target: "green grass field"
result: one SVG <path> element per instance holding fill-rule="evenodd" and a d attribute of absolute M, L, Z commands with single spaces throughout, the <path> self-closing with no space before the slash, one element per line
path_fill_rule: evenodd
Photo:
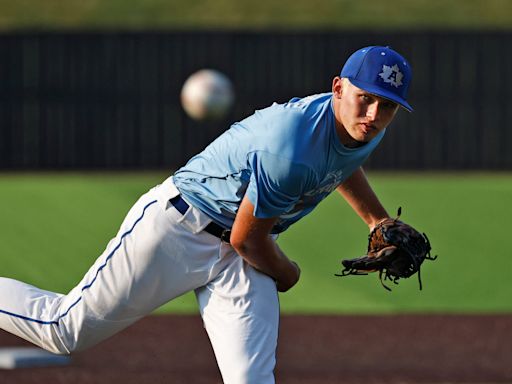
<path fill-rule="evenodd" d="M 424 290 L 419 292 L 416 278 L 404 280 L 389 293 L 380 286 L 377 275 L 339 278 L 333 275 L 340 270 L 340 260 L 361 255 L 366 246 L 367 229 L 341 198 L 334 194 L 321 204 L 314 213 L 295 225 L 278 240 L 282 248 L 302 266 L 302 279 L 295 288 L 280 297 L 283 311 L 289 313 L 390 313 L 435 312 L 470 313 L 512 311 L 512 286 L 510 282 L 512 258 L 506 244 L 508 219 L 512 214 L 512 173 L 419 173 L 413 174 L 391 173 L 369 173 L 372 184 L 386 206 L 393 214 L 398 205 L 402 206 L 402 218 L 428 234 L 438 261 L 425 263 L 422 272 Z M 94 173 L 72 174 L 21 173 L 0 175 L 0 211 L 3 218 L 0 229 L 0 275 L 19 279 L 46 289 L 65 293 L 77 283 L 116 231 L 125 214 L 139 195 L 166 177 L 166 173 Z M 158 312 L 197 312 L 194 296 L 189 294 L 161 308 Z"/>
<path fill-rule="evenodd" d="M 174 0 L 92 0 L 85 1 L 71 0 L 64 1 L 52 0 L 22 0 L 14 1 L 0 0 L 0 29 L 6 30 L 27 29 L 59 30 L 64 29 L 194 29 L 208 28 L 261 29 L 269 28 L 278 29 L 330 28 L 341 29 L 353 28 L 369 30 L 435 28 L 510 29 L 512 18 L 512 4 L 506 0 L 413 0 L 396 0 L 385 2 L 378 0 L 355 1 L 349 0 L 286 0 L 282 1 L 262 0 L 258 1 L 246 0 L 194 0 L 190 1 Z"/>

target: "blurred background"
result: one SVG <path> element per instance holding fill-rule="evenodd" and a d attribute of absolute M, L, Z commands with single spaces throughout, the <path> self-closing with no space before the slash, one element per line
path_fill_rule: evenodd
<path fill-rule="evenodd" d="M 510 117 L 512 52 L 509 48 L 512 4 L 505 0 L 412 1 L 408 0 L 355 2 L 350 0 L 246 1 L 224 0 L 210 1 L 116 0 L 56 1 L 0 1 L 0 169 L 11 170 L 36 169 L 169 169 L 181 165 L 232 123 L 275 101 L 283 102 L 293 97 L 328 91 L 333 79 L 350 53 L 365 45 L 389 45 L 405 55 L 413 66 L 414 80 L 409 93 L 415 114 L 401 114 L 386 139 L 368 163 L 370 169 L 511 169 L 512 163 Z M 185 116 L 179 101 L 180 86 L 191 73 L 201 68 L 213 68 L 225 73 L 235 85 L 236 103 L 229 116 L 212 124 L 196 123 Z"/>
<path fill-rule="evenodd" d="M 0 227 L 2 274 L 63 293 L 75 285 L 115 232 L 129 207 L 141 193 L 162 180 L 236 121 L 275 102 L 330 90 L 331 83 L 352 51 L 366 45 L 390 45 L 410 60 L 414 75 L 409 98 L 416 112 L 409 114 L 402 110 L 366 166 L 374 187 L 391 214 L 401 205 L 404 219 L 429 234 L 438 262 L 425 264 L 423 292 L 418 291 L 417 280 L 406 281 L 390 295 L 380 288 L 377 277 L 334 279 L 341 258 L 359 256 L 366 248 L 366 228 L 338 197 L 330 198 L 311 215 L 280 239 L 282 247 L 303 265 L 303 277 L 296 289 L 282 297 L 285 312 L 399 312 L 422 311 L 455 312 L 510 312 L 512 256 L 504 245 L 512 198 L 512 107 L 512 2 L 505 0 L 393 0 L 389 1 L 317 0 L 248 1 L 244 0 L 66 0 L 0 0 L 0 211 L 4 220 Z M 204 68 L 219 70 L 231 79 L 235 92 L 235 105 L 222 120 L 200 123 L 187 117 L 180 103 L 180 88 L 191 73 Z M 196 312 L 195 300 L 188 295 L 162 311 Z"/>

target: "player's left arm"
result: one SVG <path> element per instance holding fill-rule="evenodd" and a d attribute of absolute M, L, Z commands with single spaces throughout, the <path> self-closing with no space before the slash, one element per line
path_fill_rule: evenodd
<path fill-rule="evenodd" d="M 365 174 L 361 166 L 353 174 L 337 187 L 337 190 L 367 225 L 371 229 L 379 222 L 390 216 L 380 202 L 377 196 L 371 187 Z"/>
<path fill-rule="evenodd" d="M 253 215 L 254 207 L 246 195 L 242 201 L 237 213 L 232 229 L 230 240 L 232 246 L 242 258 L 244 258 L 251 266 L 273 278 L 276 282 L 277 288 L 280 292 L 284 292 L 288 290 L 296 284 L 300 276 L 300 269 L 297 264 L 288 258 L 273 239 L 270 233 L 278 218 L 258 218 Z"/>

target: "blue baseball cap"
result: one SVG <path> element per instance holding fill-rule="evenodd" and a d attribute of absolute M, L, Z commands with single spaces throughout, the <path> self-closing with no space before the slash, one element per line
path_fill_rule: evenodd
<path fill-rule="evenodd" d="M 412 113 L 413 109 L 410 104 L 406 101 L 408 88 L 412 77 L 411 67 L 405 58 L 389 47 L 379 46 L 370 46 L 361 49 L 355 52 L 350 56 L 341 70 L 340 77 L 348 79 L 353 85 L 370 93 L 390 100 L 400 105 L 408 111 Z"/>

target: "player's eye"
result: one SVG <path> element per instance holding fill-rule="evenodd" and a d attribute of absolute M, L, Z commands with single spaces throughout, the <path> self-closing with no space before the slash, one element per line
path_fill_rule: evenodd
<path fill-rule="evenodd" d="M 371 98 L 370 96 L 365 94 L 361 94 L 360 96 L 361 100 L 367 103 L 370 103 L 372 99 Z"/>

